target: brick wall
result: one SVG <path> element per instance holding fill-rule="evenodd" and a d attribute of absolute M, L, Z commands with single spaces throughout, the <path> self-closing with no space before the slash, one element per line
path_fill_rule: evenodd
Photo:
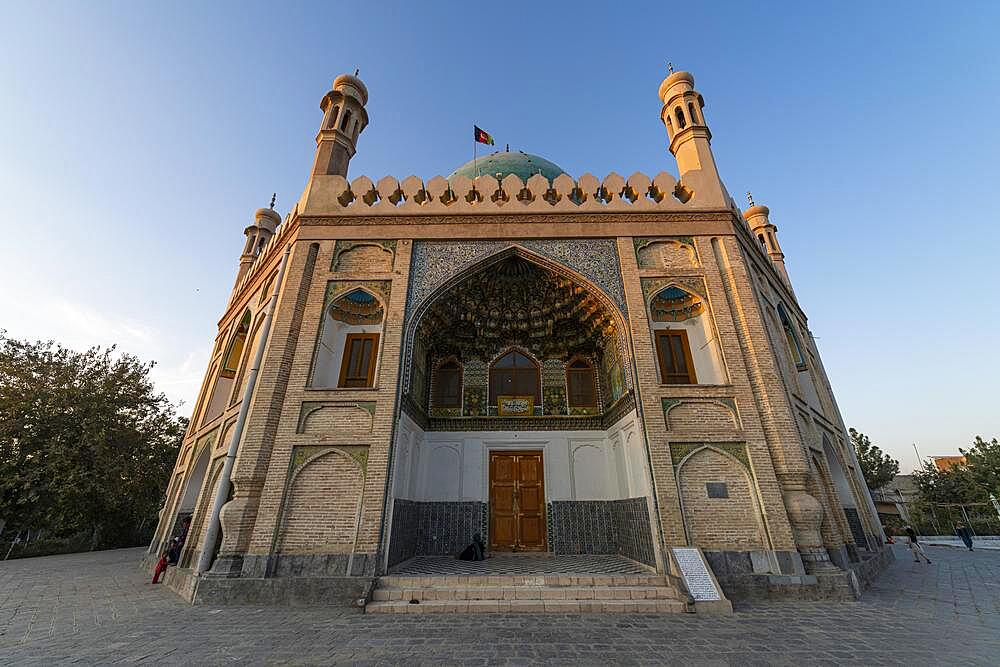
<path fill-rule="evenodd" d="M 356 461 L 338 452 L 329 452 L 307 463 L 296 475 L 289 491 L 278 550 L 283 554 L 331 553 L 349 553 L 354 543 L 358 505 L 363 485 L 363 475 Z"/>
<path fill-rule="evenodd" d="M 746 471 L 737 461 L 714 450 L 705 448 L 698 451 L 685 461 L 680 470 L 680 487 L 686 522 L 691 544 L 707 550 L 755 550 L 764 548 L 756 506 Z M 707 487 L 709 483 L 725 485 L 728 497 L 709 497 Z"/>

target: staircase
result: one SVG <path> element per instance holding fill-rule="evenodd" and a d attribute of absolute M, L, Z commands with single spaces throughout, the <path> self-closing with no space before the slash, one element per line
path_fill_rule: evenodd
<path fill-rule="evenodd" d="M 645 575 L 572 575 L 417 576 L 382 576 L 365 609 L 366 613 L 567 613 L 590 612 L 645 613 L 679 613 L 691 611 L 690 598 L 667 576 L 651 574 Z"/>

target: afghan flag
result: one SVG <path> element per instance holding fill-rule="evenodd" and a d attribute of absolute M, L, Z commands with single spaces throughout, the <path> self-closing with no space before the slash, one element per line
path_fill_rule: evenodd
<path fill-rule="evenodd" d="M 490 145 L 494 145 L 494 140 L 492 136 L 477 126 L 474 125 L 474 141 L 480 143 Z"/>

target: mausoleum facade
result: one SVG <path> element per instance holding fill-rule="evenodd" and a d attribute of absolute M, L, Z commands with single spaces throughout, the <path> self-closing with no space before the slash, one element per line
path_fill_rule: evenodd
<path fill-rule="evenodd" d="M 672 547 L 698 547 L 725 590 L 746 591 L 748 582 L 784 580 L 807 587 L 823 577 L 846 577 L 880 553 L 883 536 L 802 306 L 795 297 L 767 206 L 754 205 L 742 212 L 718 176 L 702 97 L 689 73 L 674 71 L 659 86 L 661 114 L 678 174 L 571 176 L 550 160 L 517 151 L 496 152 L 434 179 L 346 177 L 367 119 L 368 90 L 357 76 L 341 75 L 323 99 L 315 162 L 303 195 L 283 219 L 271 208 L 258 210 L 249 225 L 235 286 L 221 318 L 211 359 L 171 481 L 151 553 L 163 548 L 191 517 L 175 584 L 190 598 L 232 595 L 264 600 L 263 591 L 335 581 L 365 598 L 373 582 L 417 559 L 454 556 L 480 534 L 492 553 L 613 556 L 660 577 L 678 575 Z"/>

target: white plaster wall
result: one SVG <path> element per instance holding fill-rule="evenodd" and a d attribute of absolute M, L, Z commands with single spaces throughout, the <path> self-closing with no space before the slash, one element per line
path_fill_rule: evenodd
<path fill-rule="evenodd" d="M 428 432 L 424 432 L 406 415 L 401 416 L 397 436 L 393 488 L 395 497 L 426 501 L 489 501 L 489 451 L 539 450 L 543 452 L 546 500 L 608 500 L 651 495 L 645 452 L 635 412 L 607 431 Z"/>
<path fill-rule="evenodd" d="M 727 380 L 721 355 L 714 331 L 709 320 L 707 312 L 700 315 L 680 322 L 651 322 L 654 330 L 677 329 L 683 329 L 687 334 L 690 349 L 695 368 L 696 376 L 698 384 L 726 384 Z"/>
<path fill-rule="evenodd" d="M 324 323 L 323 332 L 317 352 L 316 364 L 312 383 L 313 387 L 338 387 L 345 343 L 348 335 L 356 333 L 380 333 L 382 328 L 381 324 L 373 325 L 350 325 L 327 316 Z M 378 342 L 375 377 L 378 376 L 382 341 L 381 336 Z"/>

